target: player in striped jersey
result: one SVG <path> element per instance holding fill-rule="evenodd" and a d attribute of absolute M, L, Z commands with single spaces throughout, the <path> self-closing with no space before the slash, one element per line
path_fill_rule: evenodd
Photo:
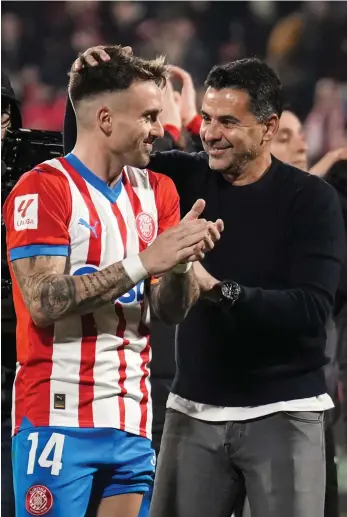
<path fill-rule="evenodd" d="M 109 47 L 110 60 L 99 67 L 70 73 L 69 93 L 76 113 L 78 132 L 76 146 L 71 154 L 41 164 L 21 178 L 5 202 L 4 213 L 17 319 L 17 345 L 18 359 L 13 412 L 14 433 L 13 454 L 17 517 L 48 514 L 52 517 L 84 517 L 87 513 L 99 517 L 137 517 L 143 494 L 151 483 L 155 461 L 150 441 L 151 425 L 151 408 L 148 364 L 150 360 L 149 329 L 149 305 L 166 323 L 175 323 L 181 320 L 199 296 L 199 287 L 190 263 L 202 258 L 220 236 L 222 221 L 214 223 L 198 218 L 205 206 L 202 200 L 197 201 L 188 215 L 179 223 L 179 198 L 171 180 L 146 169 L 154 140 L 164 132 L 158 118 L 161 108 L 161 88 L 165 83 L 166 69 L 161 60 L 149 62 L 124 54 L 119 47 Z"/>

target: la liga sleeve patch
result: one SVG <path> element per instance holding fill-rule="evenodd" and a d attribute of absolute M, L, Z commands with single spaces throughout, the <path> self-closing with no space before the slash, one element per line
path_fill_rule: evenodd
<path fill-rule="evenodd" d="M 14 201 L 14 230 L 19 231 L 30 229 L 38 229 L 38 194 L 36 193 L 34 194 L 28 194 L 16 197 Z"/>

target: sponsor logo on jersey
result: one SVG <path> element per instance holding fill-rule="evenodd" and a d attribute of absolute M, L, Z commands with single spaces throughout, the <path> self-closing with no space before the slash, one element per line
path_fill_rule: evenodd
<path fill-rule="evenodd" d="M 82 218 L 80 218 L 78 222 L 80 225 L 84 226 L 89 229 L 96 238 L 98 237 L 96 228 L 99 223 L 97 220 L 94 225 L 89 224 L 89 223 Z"/>
<path fill-rule="evenodd" d="M 28 194 L 21 196 L 17 196 L 14 201 L 14 229 L 17 231 L 28 229 L 38 229 L 38 194 Z"/>
<path fill-rule="evenodd" d="M 26 495 L 25 506 L 28 513 L 35 516 L 42 516 L 48 513 L 51 509 L 53 505 L 53 496 L 50 490 L 46 486 L 42 485 L 33 485 L 27 490 Z"/>
<path fill-rule="evenodd" d="M 155 228 L 156 230 L 155 222 L 151 214 L 142 212 L 137 215 L 136 220 L 136 226 L 137 232 L 139 236 L 145 243 L 149 244 L 154 240 L 155 234 Z"/>

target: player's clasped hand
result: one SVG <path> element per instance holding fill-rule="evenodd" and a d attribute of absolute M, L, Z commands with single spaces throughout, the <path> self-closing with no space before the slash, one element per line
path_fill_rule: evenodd
<path fill-rule="evenodd" d="M 205 219 L 198 219 L 205 206 L 205 201 L 199 199 L 195 203 L 190 211 L 177 226 L 171 228 L 162 233 L 149 247 L 140 254 L 141 259 L 145 268 L 151 276 L 161 274 L 170 270 L 178 264 L 190 261 L 198 261 L 203 259 L 206 253 L 214 248 L 215 242 L 219 240 L 224 227 L 222 220 L 218 220 L 214 223 Z"/>

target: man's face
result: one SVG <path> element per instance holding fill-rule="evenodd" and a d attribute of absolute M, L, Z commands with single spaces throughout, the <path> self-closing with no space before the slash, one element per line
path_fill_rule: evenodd
<path fill-rule="evenodd" d="M 141 168 L 148 166 L 154 142 L 158 137 L 162 137 L 164 133 L 163 128 L 158 118 L 162 108 L 162 93 L 159 87 L 152 81 L 137 81 L 131 85 L 129 89 L 114 96 L 114 102 L 111 103 L 112 127 L 112 131 L 109 137 L 110 151 L 121 156 L 122 163 Z"/>
<path fill-rule="evenodd" d="M 278 131 L 271 143 L 271 151 L 273 155 L 282 161 L 289 164 L 306 171 L 308 169 L 307 150 L 307 146 L 301 122 L 295 114 L 289 111 L 284 111 L 280 119 Z"/>
<path fill-rule="evenodd" d="M 259 155 L 265 130 L 264 124 L 259 123 L 249 108 L 249 95 L 244 91 L 227 88 L 219 90 L 209 87 L 206 92 L 203 101 L 201 113 L 203 118 L 200 133 L 204 149 L 209 154 L 209 168 L 236 176 L 240 175 L 247 164 Z"/>

